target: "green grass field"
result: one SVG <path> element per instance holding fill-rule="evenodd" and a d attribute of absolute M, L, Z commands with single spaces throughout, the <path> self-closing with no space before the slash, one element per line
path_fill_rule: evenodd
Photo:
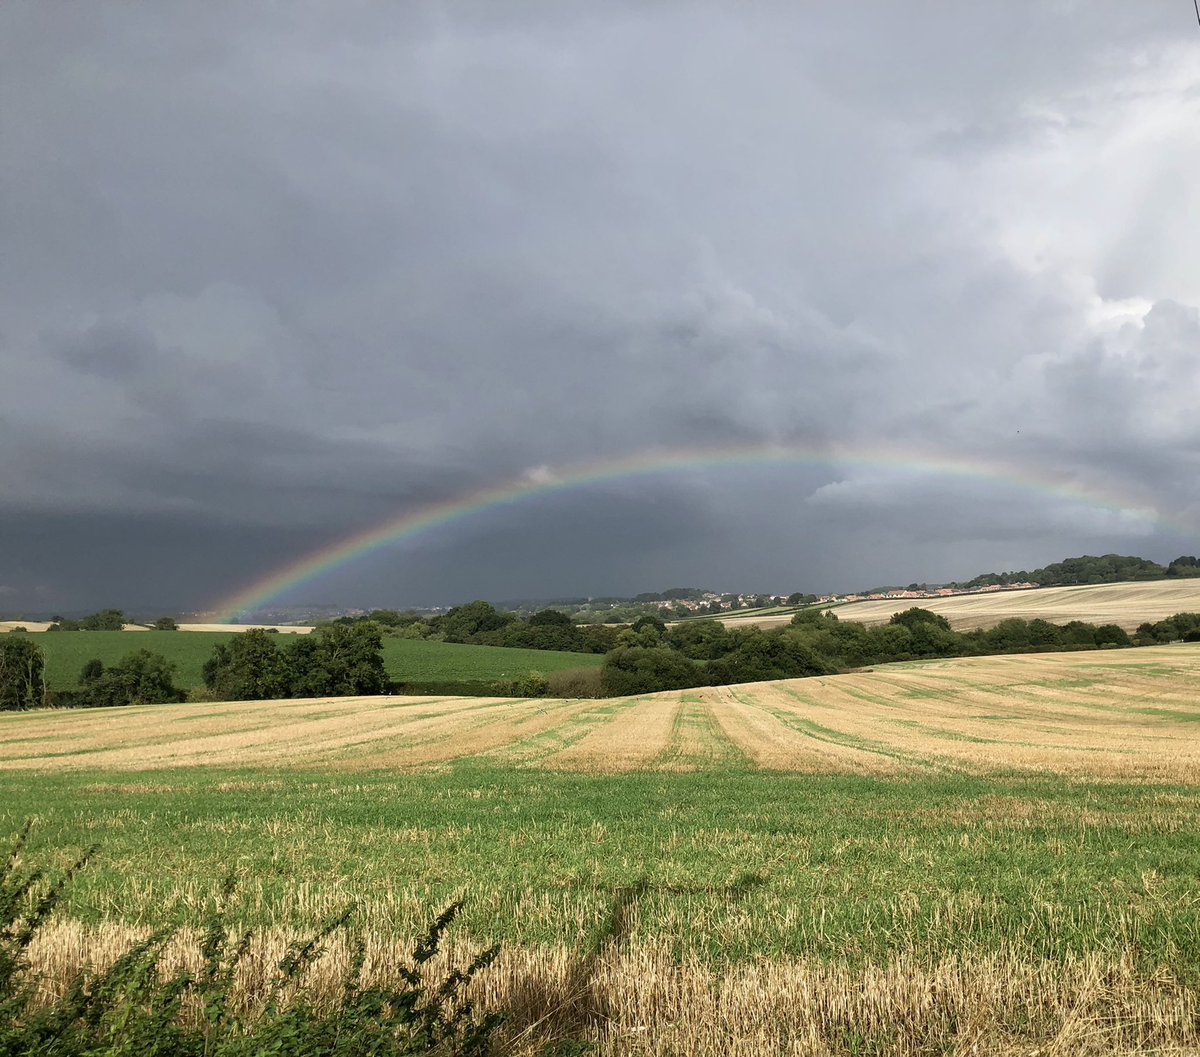
<path fill-rule="evenodd" d="M 124 656 L 138 649 L 146 649 L 163 655 L 176 666 L 176 685 L 188 689 L 203 685 L 201 674 L 202 665 L 212 654 L 215 645 L 230 638 L 233 633 L 215 632 L 175 632 L 63 631 L 30 634 L 29 638 L 41 648 L 46 658 L 46 684 L 50 690 L 69 690 L 77 687 L 80 673 L 85 663 L 96 657 L 107 666 L 119 662 Z"/>
<path fill-rule="evenodd" d="M 603 661 L 601 656 L 551 651 L 540 651 L 413 640 L 384 638 L 384 664 L 390 679 L 409 682 L 436 681 L 482 682 L 514 678 L 534 669 L 545 674 L 576 668 L 597 666 Z M 86 661 L 97 657 L 109 666 L 136 649 L 147 649 L 165 656 L 176 665 L 176 684 L 188 690 L 202 685 L 201 669 L 216 644 L 228 640 L 234 632 L 141 632 L 69 631 L 31 634 L 30 638 L 42 648 L 46 657 L 46 680 L 50 690 L 66 690 L 76 688 L 80 672 Z M 281 642 L 287 642 L 288 636 L 280 635 Z"/>
<path fill-rule="evenodd" d="M 545 674 L 586 667 L 597 667 L 603 663 L 603 655 L 473 645 L 420 640 L 384 639 L 384 661 L 389 677 L 395 680 L 416 682 L 445 680 L 484 681 L 515 678 L 532 670 Z"/>
<path fill-rule="evenodd" d="M 837 776 L 770 775 L 737 768 L 610 777 L 523 771 L 471 763 L 427 773 L 339 776 L 272 771 L 172 772 L 117 776 L 93 773 L 0 776 L 0 834 L 13 833 L 27 816 L 38 820 L 34 848 L 60 864 L 94 842 L 102 852 L 73 886 L 67 910 L 87 922 L 111 918 L 142 924 L 189 921 L 230 871 L 239 879 L 247 924 L 305 926 L 355 896 L 375 930 L 411 934 L 429 912 L 465 893 L 464 927 L 477 939 L 515 944 L 575 943 L 601 926 L 616 889 L 642 886 L 630 933 L 717 961 L 788 955 L 856 961 L 886 959 L 898 946 L 924 958 L 1018 950 L 1033 960 L 1134 949 L 1149 968 L 1165 963 L 1192 982 L 1200 982 L 1198 790 L 1034 779 L 931 778 L 903 781 Z"/>

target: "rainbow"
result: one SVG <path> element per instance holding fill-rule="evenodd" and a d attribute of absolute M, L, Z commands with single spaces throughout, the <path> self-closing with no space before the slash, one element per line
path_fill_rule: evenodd
<path fill-rule="evenodd" d="M 837 451 L 815 446 L 750 446 L 649 452 L 537 470 L 445 501 L 430 504 L 354 533 L 271 572 L 216 604 L 214 621 L 224 623 L 269 604 L 284 593 L 379 550 L 484 512 L 522 503 L 532 497 L 648 475 L 715 470 L 726 467 L 763 464 L 894 468 L 917 474 L 936 475 L 1001 483 L 1161 523 L 1157 511 L 1146 504 L 1090 488 L 1071 479 L 1056 477 L 1040 467 L 1036 469 L 995 460 L 867 448 Z"/>

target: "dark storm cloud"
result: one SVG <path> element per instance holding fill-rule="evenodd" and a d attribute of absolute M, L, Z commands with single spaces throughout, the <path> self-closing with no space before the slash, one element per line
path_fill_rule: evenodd
<path fill-rule="evenodd" d="M 86 555 L 89 524 L 124 525 L 129 543 L 104 561 L 110 588 L 151 575 L 150 538 L 191 516 L 220 535 L 188 537 L 192 563 L 213 569 L 244 527 L 246 557 L 233 571 L 169 578 L 180 604 L 201 604 L 304 546 L 546 466 L 683 447 L 789 442 L 816 451 L 886 450 L 1003 463 L 1114 501 L 1091 506 L 1047 493 L 978 492 L 865 466 L 636 481 L 616 499 L 586 489 L 520 531 L 484 517 L 468 529 L 508 540 L 501 559 L 476 542 L 450 553 L 454 532 L 408 552 L 395 590 L 558 594 L 662 586 L 658 579 L 762 588 L 834 585 L 874 561 L 878 580 L 909 578 L 908 565 L 946 561 L 956 576 L 981 555 L 1033 566 L 1092 545 L 1155 552 L 1177 542 L 1154 525 L 1200 523 L 1198 388 L 1200 273 L 1196 28 L 1164 5 L 875 3 L 807 11 L 786 5 L 298 5 L 286 22 L 259 5 L 29 4 L 0 8 L 0 365 L 0 517 L 44 518 L 62 542 L 73 517 Z M 26 558 L 20 580 L 0 563 L 0 585 L 105 600 L 106 588 L 66 562 Z M 640 535 L 592 531 L 616 509 L 646 526 Z M 323 592 L 381 582 L 350 569 Z"/>

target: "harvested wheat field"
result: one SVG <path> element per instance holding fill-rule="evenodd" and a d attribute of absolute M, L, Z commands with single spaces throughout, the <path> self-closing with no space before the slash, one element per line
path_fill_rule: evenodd
<path fill-rule="evenodd" d="M 743 1054 L 1200 1054 L 1200 645 L 978 658 L 890 666 L 845 676 L 679 691 L 628 699 L 559 701 L 464 698 L 374 698 L 210 704 L 0 715 L 0 843 L 32 817 L 35 834 L 23 858 L 54 873 L 92 844 L 100 848 L 29 955 L 46 996 L 63 989 L 82 965 L 106 965 L 157 926 L 179 926 L 167 963 L 196 966 L 199 927 L 230 877 L 236 885 L 229 920 L 252 937 L 236 1000 L 250 1011 L 262 1005 L 287 944 L 352 903 L 368 976 L 385 979 L 434 913 L 462 898 L 448 954 L 459 959 L 497 943 L 502 957 L 472 985 L 482 1007 L 506 1011 L 505 1051 L 529 1055 L 560 1039 L 607 1057 Z M 303 985 L 321 1002 L 336 1002 L 353 941 L 338 934 Z"/>
<path fill-rule="evenodd" d="M 1181 612 L 1200 612 L 1200 578 L 1192 579 L 1045 588 L 928 598 L 877 600 L 849 603 L 835 608 L 839 618 L 874 625 L 887 623 L 893 614 L 915 606 L 943 615 L 955 630 L 988 629 L 1009 618 L 1042 619 L 1059 625 L 1075 620 L 1098 624 L 1116 624 L 1131 633 L 1143 622 L 1155 622 Z M 794 613 L 724 618 L 725 626 L 777 627 L 789 623 Z"/>
<path fill-rule="evenodd" d="M 374 697 L 156 706 L 0 716 L 0 764 L 8 768 L 142 770 L 161 767 L 260 767 L 415 768 L 473 759 L 518 766 L 610 773 L 646 769 L 692 769 L 734 759 L 777 772 L 873 774 L 1019 771 L 1187 783 L 1200 782 L 1200 648 L 1186 645 L 1121 651 L 984 657 L 887 666 L 858 674 L 668 692 L 621 700 L 578 700 Z"/>

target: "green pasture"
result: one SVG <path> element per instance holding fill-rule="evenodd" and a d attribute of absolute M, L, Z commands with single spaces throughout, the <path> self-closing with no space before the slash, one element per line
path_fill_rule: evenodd
<path fill-rule="evenodd" d="M 617 895 L 627 901 L 629 938 L 724 963 L 789 954 L 861 962 L 908 952 L 923 958 L 1010 951 L 1032 959 L 1133 950 L 1148 973 L 1166 965 L 1177 979 L 1200 982 L 1200 791 L 1194 788 L 1076 782 L 1052 777 L 891 779 L 775 774 L 728 766 L 706 771 L 605 776 L 492 767 L 472 763 L 410 773 L 180 770 L 154 773 L 0 773 L 0 844 L 31 816 L 37 825 L 26 859 L 59 868 L 92 843 L 99 854 L 71 887 L 66 911 L 89 921 L 115 920 L 145 924 L 193 921 L 230 873 L 238 882 L 241 916 L 248 924 L 304 927 L 354 901 L 367 928 L 408 933 L 452 899 L 465 895 L 464 930 L 475 939 L 525 944 L 578 942 L 605 925 Z"/>
<path fill-rule="evenodd" d="M 41 648 L 46 658 L 46 684 L 49 690 L 67 690 L 77 688 L 81 671 L 86 662 L 97 657 L 107 666 L 115 664 L 128 654 L 139 649 L 146 649 L 164 656 L 176 666 L 176 685 L 186 689 L 202 686 L 201 668 L 211 655 L 216 644 L 228 640 L 233 633 L 218 632 L 110 631 L 62 631 L 29 634 L 29 638 Z"/>
<path fill-rule="evenodd" d="M 414 640 L 384 638 L 384 662 L 389 676 L 392 680 L 413 682 L 446 680 L 485 681 L 516 678 L 530 671 L 538 671 L 546 675 L 565 670 L 600 666 L 603 662 L 602 655 Z"/>
<path fill-rule="evenodd" d="M 519 677 L 532 670 L 546 674 L 576 668 L 598 666 L 604 658 L 596 655 L 385 638 L 383 656 L 389 679 L 410 682 L 482 682 Z M 97 657 L 107 665 L 116 663 L 133 650 L 146 649 L 163 655 L 176 666 L 176 684 L 188 690 L 202 685 L 201 669 L 216 644 L 228 640 L 234 632 L 176 632 L 67 631 L 30 634 L 46 655 L 46 679 L 49 690 L 75 689 L 84 663 Z M 280 643 L 287 643 L 291 635 L 279 634 Z"/>

